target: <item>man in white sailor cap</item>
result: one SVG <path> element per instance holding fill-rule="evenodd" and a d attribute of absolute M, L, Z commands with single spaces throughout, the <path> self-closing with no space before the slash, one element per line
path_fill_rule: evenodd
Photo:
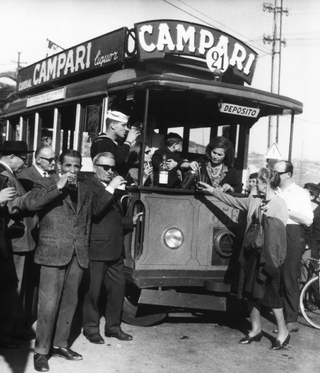
<path fill-rule="evenodd" d="M 107 114 L 106 125 L 106 132 L 99 135 L 93 143 L 91 147 L 91 156 L 92 160 L 97 154 L 104 152 L 109 152 L 113 154 L 115 159 L 117 171 L 121 174 L 121 165 L 125 160 L 129 153 L 130 147 L 140 133 L 140 131 L 133 127 L 129 130 L 127 124 L 130 117 L 118 111 L 113 111 L 109 110 Z M 121 145 L 118 144 L 125 139 L 124 143 Z"/>

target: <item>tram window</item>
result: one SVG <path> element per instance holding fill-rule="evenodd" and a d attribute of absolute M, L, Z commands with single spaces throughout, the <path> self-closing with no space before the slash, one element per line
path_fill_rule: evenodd
<path fill-rule="evenodd" d="M 168 128 L 168 133 L 171 132 L 179 134 L 183 139 L 184 131 L 184 127 L 170 127 L 172 128 Z"/>
<path fill-rule="evenodd" d="M 239 137 L 239 125 L 233 125 L 235 124 L 231 125 L 224 125 L 218 126 L 217 131 L 217 136 L 222 136 L 228 139 L 234 144 L 235 154 L 235 158 L 237 158 L 238 149 Z"/>
<path fill-rule="evenodd" d="M 188 152 L 190 153 L 194 153 L 205 154 L 205 150 L 210 140 L 210 133 L 211 129 L 207 127 L 203 127 L 205 128 L 196 128 L 190 129 L 189 141 Z"/>
<path fill-rule="evenodd" d="M 19 118 L 14 118 L 9 121 L 9 133 L 8 140 L 18 141 L 20 138 L 20 125 Z"/>
<path fill-rule="evenodd" d="M 82 146 L 81 153 L 82 151 L 82 156 L 86 157 L 90 157 L 90 148 L 93 141 L 98 137 L 100 130 L 102 109 L 101 104 L 96 105 L 90 105 L 86 107 L 85 112 L 85 120 L 82 138 Z"/>
<path fill-rule="evenodd" d="M 92 104 L 85 106 L 84 111 L 84 120 L 81 131 L 82 136 L 81 143 L 82 167 L 82 171 L 87 171 L 92 172 L 92 163 L 90 154 L 90 150 L 92 143 L 98 136 L 100 132 L 102 116 L 102 101 L 96 104 Z"/>
<path fill-rule="evenodd" d="M 39 133 L 38 144 L 41 145 L 47 145 L 51 146 L 52 145 L 53 133 L 53 110 L 46 110 L 41 112 L 40 113 L 40 124 Z"/>

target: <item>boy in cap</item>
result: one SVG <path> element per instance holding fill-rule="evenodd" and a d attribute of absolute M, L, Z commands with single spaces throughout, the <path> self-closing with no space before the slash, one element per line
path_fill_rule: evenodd
<path fill-rule="evenodd" d="M 179 134 L 170 132 L 165 136 L 164 141 L 165 147 L 156 150 L 152 158 L 152 162 L 154 170 L 154 185 L 159 187 L 159 172 L 160 166 L 163 161 L 163 155 L 166 154 L 167 164 L 169 172 L 168 177 L 168 187 L 174 188 L 180 185 L 181 179 L 181 174 L 180 170 L 185 170 L 189 168 L 190 163 L 186 160 L 182 158 L 178 153 L 182 151 L 182 143 L 183 139 Z"/>

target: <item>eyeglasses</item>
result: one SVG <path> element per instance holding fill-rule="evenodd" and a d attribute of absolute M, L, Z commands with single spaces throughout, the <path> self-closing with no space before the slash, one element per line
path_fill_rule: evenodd
<path fill-rule="evenodd" d="M 279 174 L 277 175 L 282 175 L 288 173 L 288 171 L 281 172 L 275 171 Z"/>
<path fill-rule="evenodd" d="M 94 165 L 99 166 L 103 168 L 105 172 L 106 171 L 110 171 L 108 170 L 114 171 L 117 169 L 115 168 L 117 167 L 108 165 L 100 164 L 96 164 Z"/>
<path fill-rule="evenodd" d="M 40 156 L 38 157 L 42 159 L 43 159 L 49 162 L 50 163 L 54 162 L 55 160 L 54 156 L 53 158 L 48 158 Z"/>

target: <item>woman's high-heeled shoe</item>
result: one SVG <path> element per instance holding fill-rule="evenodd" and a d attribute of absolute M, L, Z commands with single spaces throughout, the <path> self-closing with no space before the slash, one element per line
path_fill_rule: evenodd
<path fill-rule="evenodd" d="M 287 345 L 289 344 L 290 338 L 290 334 L 288 334 L 285 340 L 281 343 L 278 339 L 274 342 L 270 348 L 270 350 L 278 350 L 282 349 Z"/>
<path fill-rule="evenodd" d="M 260 342 L 261 339 L 263 335 L 262 331 L 259 332 L 259 333 L 252 337 L 251 337 L 248 335 L 240 340 L 238 343 L 241 344 L 250 344 L 252 342 Z"/>

